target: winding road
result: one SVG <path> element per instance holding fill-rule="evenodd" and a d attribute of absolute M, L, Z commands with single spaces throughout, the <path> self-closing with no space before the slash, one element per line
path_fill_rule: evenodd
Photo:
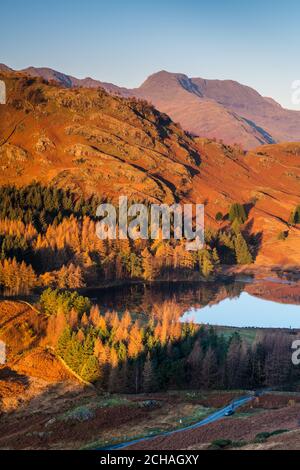
<path fill-rule="evenodd" d="M 134 440 L 125 442 L 114 446 L 102 448 L 97 450 L 118 450 L 126 448 L 134 444 L 142 442 L 149 441 L 157 437 L 171 436 L 179 433 L 184 431 L 196 429 L 205 425 L 210 424 L 221 419 L 221 418 L 225 417 L 226 413 L 232 410 L 234 411 L 249 402 L 253 400 L 259 394 L 255 393 L 251 393 L 251 395 L 240 397 L 234 400 L 227 406 L 213 413 L 204 419 L 192 425 L 172 431 L 165 432 L 154 435 L 150 437 L 141 438 Z M 260 395 L 264 393 L 265 392 L 260 392 Z"/>

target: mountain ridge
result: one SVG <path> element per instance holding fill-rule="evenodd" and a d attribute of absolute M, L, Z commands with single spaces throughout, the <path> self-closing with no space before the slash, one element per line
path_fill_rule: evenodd
<path fill-rule="evenodd" d="M 233 80 L 204 79 L 197 77 L 190 78 L 182 73 L 173 73 L 163 70 L 150 75 L 138 88 L 130 89 L 94 79 L 89 77 L 81 79 L 63 73 L 50 68 L 41 68 L 29 67 L 20 71 L 31 76 L 38 76 L 50 81 L 55 81 L 65 88 L 75 88 L 79 87 L 90 88 L 104 88 L 107 92 L 125 97 L 134 97 L 145 99 L 151 103 L 159 110 L 169 115 L 173 121 L 180 123 L 185 130 L 196 136 L 217 139 L 231 145 L 236 143 L 246 149 L 254 148 L 260 145 L 286 141 L 300 141 L 300 111 L 289 110 L 284 108 L 272 98 L 261 96 L 255 89 Z M 14 71 L 4 64 L 0 64 L 0 70 L 7 71 Z"/>

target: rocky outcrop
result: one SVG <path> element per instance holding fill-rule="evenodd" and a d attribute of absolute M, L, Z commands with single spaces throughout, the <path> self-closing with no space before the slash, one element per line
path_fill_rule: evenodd
<path fill-rule="evenodd" d="M 11 164 L 14 162 L 24 162 L 28 161 L 29 157 L 29 153 L 26 150 L 19 146 L 13 145 L 9 143 L 7 143 L 0 147 L 0 165 L 2 161 L 6 163 Z"/>

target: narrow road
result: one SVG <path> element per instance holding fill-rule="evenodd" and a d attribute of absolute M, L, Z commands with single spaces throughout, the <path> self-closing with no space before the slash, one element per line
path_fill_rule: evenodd
<path fill-rule="evenodd" d="M 192 425 L 172 431 L 165 432 L 154 435 L 154 436 L 137 439 L 132 441 L 128 441 L 114 446 L 102 448 L 97 450 L 118 450 L 126 448 L 134 444 L 141 442 L 149 441 L 157 437 L 167 436 L 171 436 L 184 431 L 196 429 L 205 425 L 210 424 L 221 419 L 221 418 L 225 417 L 226 413 L 231 410 L 235 410 L 241 407 L 255 398 L 255 394 L 253 393 L 250 395 L 240 397 L 234 400 L 227 406 L 215 412 L 204 419 Z"/>

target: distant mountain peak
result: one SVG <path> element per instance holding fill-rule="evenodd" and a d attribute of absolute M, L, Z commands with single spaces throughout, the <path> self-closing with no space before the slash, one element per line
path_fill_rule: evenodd
<path fill-rule="evenodd" d="M 258 145 L 281 141 L 300 141 L 300 112 L 290 111 L 283 108 L 272 98 L 266 98 L 249 86 L 240 83 L 234 80 L 220 80 L 197 78 L 190 78 L 184 74 L 161 71 L 150 76 L 134 93 L 149 100 L 160 110 L 170 115 L 173 120 L 180 122 L 185 129 L 199 136 L 214 137 L 230 144 L 237 143 L 248 149 Z"/>
<path fill-rule="evenodd" d="M 284 109 L 277 101 L 270 97 L 264 97 L 265 100 L 269 102 L 269 103 L 278 107 L 279 108 Z"/>
<path fill-rule="evenodd" d="M 21 72 L 34 76 L 42 77 L 49 81 L 53 80 L 63 87 L 68 88 L 78 87 L 89 88 L 103 87 L 109 93 L 126 97 L 135 97 L 148 100 L 159 110 L 169 115 L 175 122 L 179 122 L 185 130 L 199 136 L 220 139 L 229 144 L 237 143 L 247 149 L 272 142 L 287 141 L 300 141 L 300 112 L 287 110 L 280 106 L 275 100 L 261 96 L 255 89 L 233 80 L 204 79 L 199 77 L 189 78 L 186 74 L 170 72 L 166 70 L 161 70 L 149 76 L 140 87 L 132 90 L 90 78 L 79 79 L 47 67 L 36 68 L 31 66 Z M 8 72 L 14 71 L 4 64 L 0 64 L 0 70 Z"/>
<path fill-rule="evenodd" d="M 0 63 L 0 71 L 6 72 L 10 72 L 14 70 L 12 69 L 6 65 L 2 63 Z"/>

